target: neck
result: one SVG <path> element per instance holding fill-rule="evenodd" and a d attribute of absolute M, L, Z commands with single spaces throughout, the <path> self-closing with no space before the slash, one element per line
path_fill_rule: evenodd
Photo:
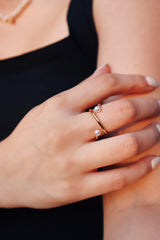
<path fill-rule="evenodd" d="M 13 10 L 21 1 L 22 0 L 0 0 L 0 12 L 5 14 L 6 13 L 7 13 Z"/>

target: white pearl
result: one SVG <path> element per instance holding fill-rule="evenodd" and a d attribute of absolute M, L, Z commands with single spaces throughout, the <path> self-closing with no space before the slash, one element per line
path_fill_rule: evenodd
<path fill-rule="evenodd" d="M 99 106 L 95 106 L 94 109 L 95 112 L 98 113 L 101 111 L 101 107 Z"/>
<path fill-rule="evenodd" d="M 95 130 L 95 134 L 97 137 L 101 135 L 101 134 L 100 130 Z"/>

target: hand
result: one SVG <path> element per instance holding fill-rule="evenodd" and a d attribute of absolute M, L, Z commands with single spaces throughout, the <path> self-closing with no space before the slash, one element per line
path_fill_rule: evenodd
<path fill-rule="evenodd" d="M 22 120 L 15 129 L 10 136 L 1 143 L 0 180 L 0 207 L 19 207 L 48 208 L 60 206 L 110 192 L 119 189 L 137 180 L 151 171 L 151 162 L 155 156 L 148 156 L 129 166 L 118 169 L 98 172 L 96 169 L 118 163 L 139 153 L 147 149 L 159 141 L 159 132 L 157 126 L 153 124 L 141 130 L 132 133 L 128 133 L 99 141 L 95 141 L 94 131 L 97 129 L 101 130 L 93 117 L 86 110 L 103 101 L 105 98 L 115 94 L 135 94 L 149 92 L 156 88 L 150 85 L 143 76 L 113 74 L 107 73 L 108 69 L 106 65 L 84 81 L 76 86 L 49 99 L 40 105 L 32 109 Z M 118 100 L 112 103 L 104 104 L 101 111 L 98 115 L 107 130 L 112 131 L 133 121 L 151 117 L 158 115 L 160 111 L 158 101 L 153 98 L 140 98 L 138 99 Z M 150 138 L 145 137 L 149 134 Z"/>
<path fill-rule="evenodd" d="M 111 216 L 113 216 L 113 208 L 117 214 L 125 210 L 134 208 L 135 211 L 135 206 L 143 207 L 146 206 L 156 206 L 160 204 L 160 193 L 159 189 L 160 177 L 160 168 L 157 168 L 156 170 L 142 178 L 142 179 L 118 191 L 113 192 L 105 195 L 104 200 L 104 204 L 105 214 L 111 221 Z M 154 122 L 160 123 L 160 115 L 153 118 L 150 118 L 139 121 L 135 121 L 130 124 L 126 125 L 123 127 L 118 129 L 111 134 L 112 136 L 116 136 L 131 132 L 136 131 L 145 127 Z M 160 155 L 160 142 L 159 142 L 153 146 L 145 151 L 133 157 L 127 159 L 117 164 L 113 167 L 123 167 L 144 157 L 150 155 Z M 144 94 L 138 94 L 134 95 L 132 94 L 127 96 L 124 95 L 114 96 L 103 101 L 103 103 L 110 103 L 117 99 L 135 98 L 136 99 L 141 98 Z M 145 94 L 145 97 L 150 97 L 158 100 L 160 95 L 160 88 L 157 88 L 156 90 Z M 146 137 L 148 138 L 151 136 L 149 135 Z"/>

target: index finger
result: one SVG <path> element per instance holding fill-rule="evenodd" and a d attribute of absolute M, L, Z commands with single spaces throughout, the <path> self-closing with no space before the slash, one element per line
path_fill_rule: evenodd
<path fill-rule="evenodd" d="M 147 77 L 140 75 L 113 74 L 109 73 L 108 67 L 105 65 L 104 67 L 99 70 L 101 74 L 97 74 L 98 71 L 94 73 L 94 74 L 87 79 L 83 81 L 79 84 L 72 88 L 68 90 L 69 97 L 68 98 L 70 102 L 70 107 L 75 111 L 82 112 L 87 109 L 101 102 L 108 97 L 113 95 L 120 94 L 132 94 L 145 93 L 151 91 L 153 91 L 158 85 L 157 81 L 151 77 Z"/>

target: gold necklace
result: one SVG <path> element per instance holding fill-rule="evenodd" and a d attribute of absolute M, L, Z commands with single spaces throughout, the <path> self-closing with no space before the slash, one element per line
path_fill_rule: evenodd
<path fill-rule="evenodd" d="M 31 1 L 32 0 L 22 0 L 16 7 L 13 11 L 5 15 L 4 16 L 1 12 L 0 15 L 0 20 L 8 23 L 11 24 L 15 23 L 16 16 L 17 18 L 18 16 L 21 12 L 22 12 L 25 7 L 27 7 Z"/>

